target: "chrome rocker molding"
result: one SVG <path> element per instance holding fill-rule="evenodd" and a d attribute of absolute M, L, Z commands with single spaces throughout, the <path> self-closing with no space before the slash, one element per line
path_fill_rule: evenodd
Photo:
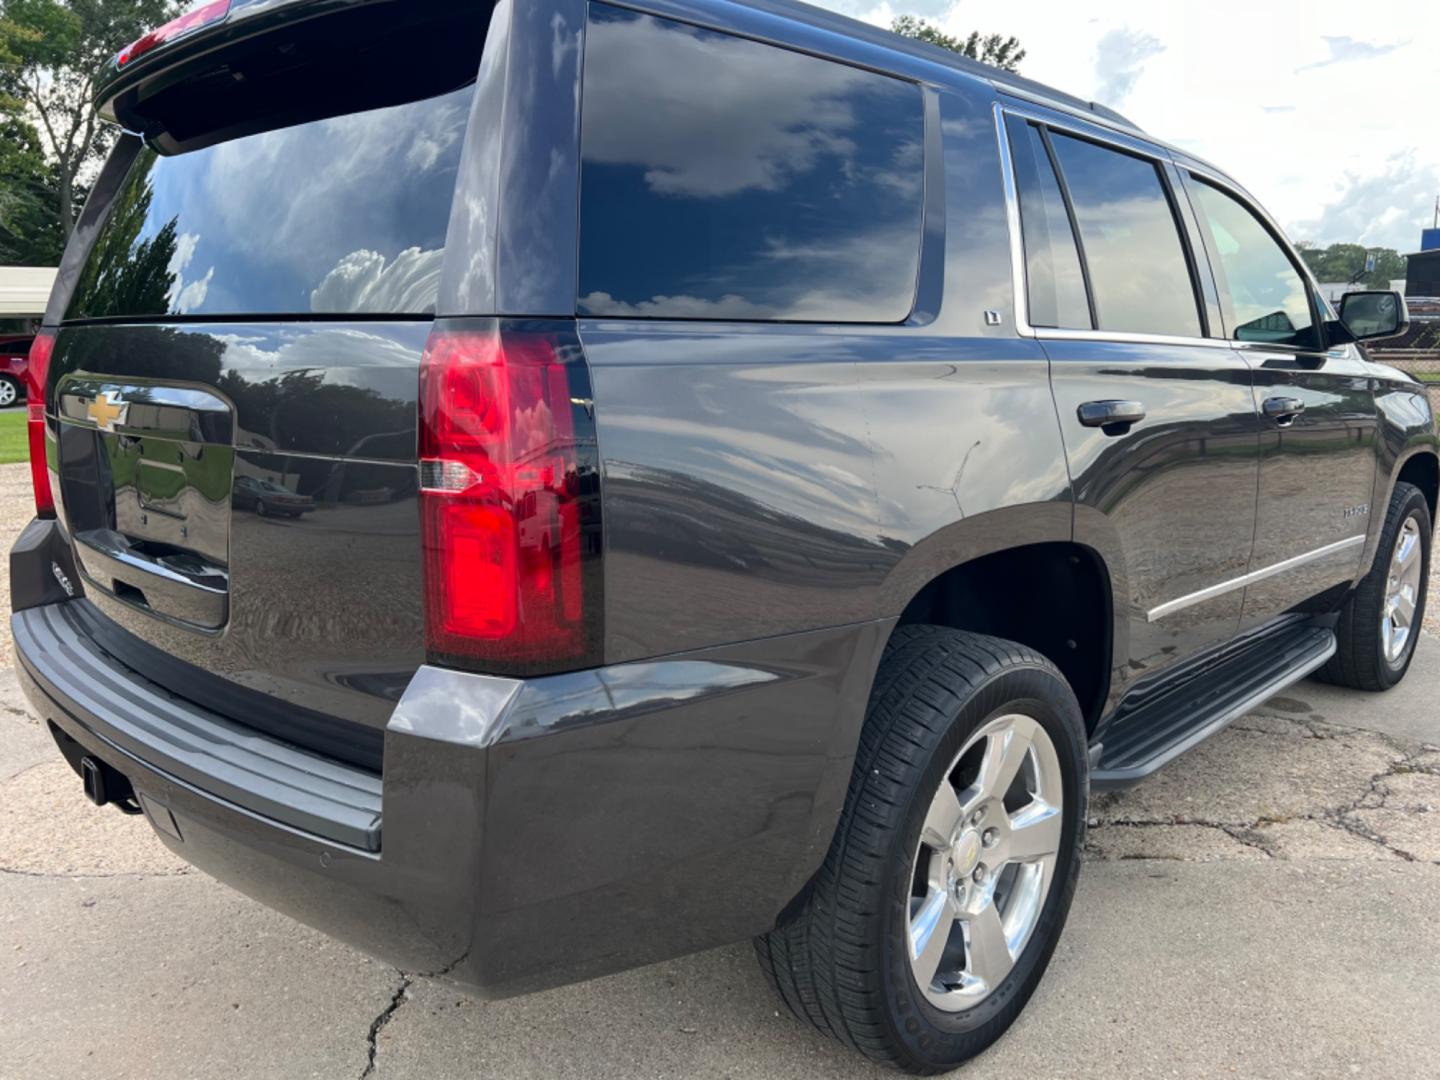
<path fill-rule="evenodd" d="M 1169 601 L 1149 610 L 1146 615 L 1147 622 L 1153 623 L 1174 612 L 1293 569 L 1310 562 L 1354 546 L 1365 544 L 1366 534 L 1359 534 L 1324 546 L 1303 554 Z"/>

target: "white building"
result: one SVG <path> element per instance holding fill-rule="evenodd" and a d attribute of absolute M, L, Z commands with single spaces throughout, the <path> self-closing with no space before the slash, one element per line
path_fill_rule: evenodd
<path fill-rule="evenodd" d="M 44 314 L 57 272 L 56 268 L 14 267 L 0 267 L 0 319 L 38 318 Z"/>

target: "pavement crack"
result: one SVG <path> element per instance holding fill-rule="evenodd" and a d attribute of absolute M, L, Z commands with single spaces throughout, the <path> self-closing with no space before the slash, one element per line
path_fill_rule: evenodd
<path fill-rule="evenodd" d="M 373 1075 L 376 1067 L 378 1052 L 378 1039 L 381 1031 L 385 1028 L 408 997 L 409 991 L 413 984 L 413 976 L 399 971 L 400 982 L 387 1005 L 372 1021 L 367 1034 L 367 1063 L 360 1076 L 362 1080 Z"/>

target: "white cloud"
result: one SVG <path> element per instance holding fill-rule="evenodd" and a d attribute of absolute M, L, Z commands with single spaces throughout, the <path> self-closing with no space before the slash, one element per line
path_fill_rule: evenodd
<path fill-rule="evenodd" d="M 200 279 L 186 282 L 184 273 L 195 254 L 201 239 L 199 234 L 186 232 L 179 235 L 167 269 L 172 281 L 167 296 L 172 311 L 177 314 L 187 314 L 197 309 L 204 303 L 214 272 L 214 266 L 210 267 Z"/>
<path fill-rule="evenodd" d="M 312 312 L 413 311 L 433 310 L 443 256 L 443 250 L 423 250 L 416 246 L 401 251 L 389 264 L 382 253 L 361 249 L 343 256 L 309 295 Z"/>
<path fill-rule="evenodd" d="M 1340 36 L 1324 36 L 1323 40 L 1328 48 L 1330 54 L 1327 58 L 1304 65 L 1297 70 L 1301 71 L 1349 61 L 1374 59 L 1388 54 L 1408 42 L 1401 42 L 1390 44 L 1375 44 L 1359 41 L 1347 35 Z"/>
<path fill-rule="evenodd" d="M 1128 98 L 1141 74 L 1146 61 L 1164 51 L 1166 47 L 1151 34 L 1124 29 L 1112 29 L 1101 36 L 1095 50 L 1096 70 L 1100 80 L 1096 93 L 1099 99 L 1117 107 Z"/>
<path fill-rule="evenodd" d="M 1356 240 L 1406 251 L 1417 248 L 1420 229 L 1430 223 L 1440 161 L 1440 140 L 1427 108 L 1440 97 L 1440 70 L 1432 45 L 1440 39 L 1440 5 L 1416 0 L 1371 0 L 1359 10 L 1351 0 L 1313 0 L 1304 4 L 1268 4 L 1251 0 L 1208 0 L 1203 5 L 1134 0 L 1099 0 L 1082 8 L 1048 3 L 1017 4 L 1010 0 L 962 0 L 939 8 L 928 0 L 924 6 L 896 3 L 894 13 L 914 12 L 931 18 L 952 34 L 977 30 L 1017 35 L 1027 51 L 1021 73 L 1085 99 L 1116 106 L 1151 133 L 1214 163 L 1244 184 L 1294 237 L 1324 243 Z M 1116 33 L 1149 38 L 1165 51 L 1148 56 L 1117 85 L 1116 72 L 1099 54 L 1101 40 Z M 871 0 L 818 0 L 824 5 L 884 26 L 892 10 Z"/>

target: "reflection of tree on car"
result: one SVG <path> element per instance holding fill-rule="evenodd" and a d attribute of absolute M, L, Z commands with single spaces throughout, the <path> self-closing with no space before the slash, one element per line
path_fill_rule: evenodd
<path fill-rule="evenodd" d="M 297 517 L 314 508 L 314 500 L 309 496 L 299 494 L 271 481 L 248 476 L 240 476 L 235 478 L 232 488 L 232 505 L 234 509 L 251 509 L 260 516 L 282 516 Z"/>

